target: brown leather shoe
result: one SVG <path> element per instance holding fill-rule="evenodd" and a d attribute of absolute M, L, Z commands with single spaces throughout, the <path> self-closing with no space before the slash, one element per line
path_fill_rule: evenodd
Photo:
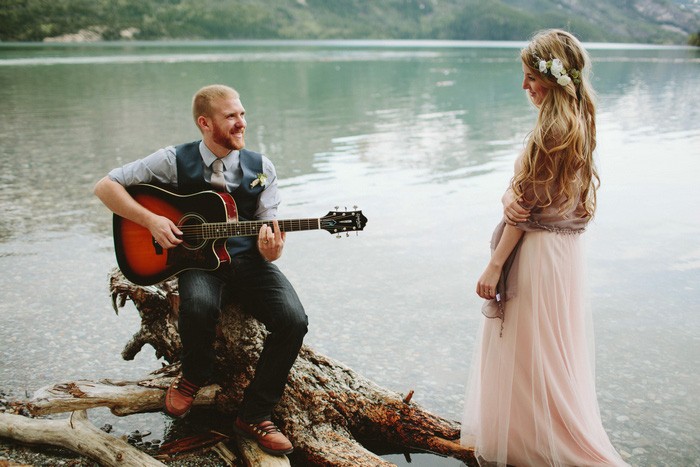
<path fill-rule="evenodd" d="M 279 430 L 272 421 L 263 421 L 256 424 L 251 424 L 243 421 L 238 417 L 234 424 L 234 431 L 239 434 L 248 438 L 255 439 L 262 450 L 271 455 L 281 456 L 293 452 L 293 447 L 290 441 Z"/>
<path fill-rule="evenodd" d="M 189 411 L 194 401 L 194 399 L 199 387 L 186 380 L 180 373 L 171 384 L 166 393 L 165 400 L 165 411 L 170 415 L 174 417 L 184 417 Z"/>

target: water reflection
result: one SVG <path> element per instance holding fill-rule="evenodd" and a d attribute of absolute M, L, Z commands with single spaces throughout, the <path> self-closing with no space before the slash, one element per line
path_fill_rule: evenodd
<path fill-rule="evenodd" d="M 71 378 L 139 376 L 159 365 L 146 350 L 136 362 L 121 362 L 118 352 L 137 327 L 132 309 L 114 317 L 107 295 L 106 273 L 115 263 L 111 246 L 111 215 L 91 193 L 93 183 L 112 168 L 165 146 L 199 138 L 188 111 L 193 91 L 210 82 L 231 83 L 241 92 L 249 116 L 248 147 L 263 151 L 275 161 L 282 183 L 283 217 L 319 217 L 337 205 L 359 205 L 370 221 L 362 235 L 338 241 L 319 231 L 291 235 L 281 264 L 301 295 L 312 320 L 308 344 L 352 366 L 384 386 L 404 392 L 414 388 L 417 402 L 443 415 L 458 419 L 480 303 L 471 290 L 487 257 L 489 234 L 499 215 L 499 200 L 535 113 L 523 95 L 516 43 L 498 47 L 341 45 L 201 44 L 0 47 L 0 266 L 1 304 L 0 389 L 18 394 Z M 700 456 L 697 446 L 700 372 L 693 364 L 700 356 L 697 282 L 700 278 L 700 193 L 696 179 L 700 171 L 697 91 L 700 87 L 700 52 L 662 48 L 643 50 L 594 48 L 595 86 L 599 93 L 599 163 L 603 179 L 598 217 L 588 234 L 592 301 L 598 328 L 599 384 L 604 422 L 616 444 L 638 465 L 681 465 Z"/>

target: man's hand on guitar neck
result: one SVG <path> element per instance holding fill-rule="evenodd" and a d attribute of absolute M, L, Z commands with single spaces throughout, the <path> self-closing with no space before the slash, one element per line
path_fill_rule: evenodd
<path fill-rule="evenodd" d="M 275 261 L 281 257 L 286 237 L 286 232 L 281 232 L 278 221 L 273 219 L 273 225 L 271 227 L 264 223 L 259 231 L 257 245 L 262 256 L 269 262 Z"/>

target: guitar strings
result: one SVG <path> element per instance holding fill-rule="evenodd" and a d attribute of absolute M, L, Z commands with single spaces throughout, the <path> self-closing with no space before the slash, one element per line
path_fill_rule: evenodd
<path fill-rule="evenodd" d="M 179 227 L 182 230 L 196 230 L 204 228 L 213 228 L 236 227 L 243 229 L 253 228 L 257 230 L 264 224 L 271 224 L 273 221 L 243 221 L 241 222 L 227 222 L 209 223 L 189 224 L 185 224 Z M 290 221 L 283 220 L 278 222 L 281 227 L 294 227 L 295 224 L 301 226 L 302 224 L 311 225 L 319 225 L 319 219 L 303 219 L 301 220 L 288 220 Z"/>
<path fill-rule="evenodd" d="M 210 223 L 188 224 L 181 226 L 181 228 L 190 229 L 195 229 L 212 226 L 212 227 L 219 226 L 240 226 L 244 228 L 249 227 L 260 227 L 264 224 L 271 224 L 273 220 L 241 221 L 220 222 Z M 315 224 L 322 223 L 327 220 L 336 220 L 346 218 L 349 216 L 329 216 L 322 218 L 297 219 L 285 220 L 278 220 L 278 222 L 281 226 L 296 223 L 301 223 L 305 222 L 309 224 Z"/>
<path fill-rule="evenodd" d="M 251 236 L 256 235 L 263 224 L 271 224 L 272 220 L 259 221 L 235 221 L 211 223 L 185 224 L 179 227 L 183 234 L 191 237 L 200 238 L 213 236 L 213 238 L 222 238 L 217 230 L 222 229 L 226 230 L 235 229 L 238 236 Z M 280 227 L 283 232 L 290 231 L 294 231 L 295 227 L 298 229 L 314 227 L 321 228 L 324 222 L 347 218 L 347 214 L 341 215 L 332 215 L 321 218 L 298 219 L 278 220 Z"/>

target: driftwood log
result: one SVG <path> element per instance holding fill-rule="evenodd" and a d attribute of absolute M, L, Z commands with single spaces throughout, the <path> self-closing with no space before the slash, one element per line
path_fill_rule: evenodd
<path fill-rule="evenodd" d="M 459 423 L 428 413 L 411 400 L 413 393 L 405 395 L 382 388 L 341 363 L 319 354 L 304 345 L 291 371 L 284 396 L 273 413 L 273 418 L 296 447 L 291 459 L 295 465 L 328 466 L 393 465 L 367 449 L 365 445 L 387 452 L 427 452 L 462 460 L 466 465 L 475 465 L 473 451 L 459 444 Z M 57 385 L 38 391 L 27 407 L 35 415 L 77 410 L 100 406 L 109 407 L 115 415 L 161 410 L 165 391 L 178 369 L 177 362 L 181 346 L 176 324 L 179 301 L 176 279 L 146 288 L 127 281 L 116 268 L 110 275 L 110 285 L 115 312 L 131 299 L 141 316 L 142 326 L 122 351 L 123 358 L 132 359 L 146 343 L 154 348 L 157 356 L 172 364 L 139 381 L 80 381 Z M 251 380 L 266 334 L 264 326 L 235 307 L 231 307 L 222 314 L 216 345 L 217 358 L 215 383 L 202 389 L 195 404 L 213 406 L 220 412 L 234 414 L 242 398 L 243 390 Z"/>
<path fill-rule="evenodd" d="M 74 411 L 69 418 L 62 420 L 37 420 L 19 415 L 0 413 L 0 436 L 11 438 L 26 444 L 49 444 L 66 448 L 84 455 L 98 461 L 103 465 L 108 467 L 129 466 L 154 467 L 166 467 L 164 464 L 118 438 L 110 435 L 97 428 L 89 422 L 86 411 Z"/>

